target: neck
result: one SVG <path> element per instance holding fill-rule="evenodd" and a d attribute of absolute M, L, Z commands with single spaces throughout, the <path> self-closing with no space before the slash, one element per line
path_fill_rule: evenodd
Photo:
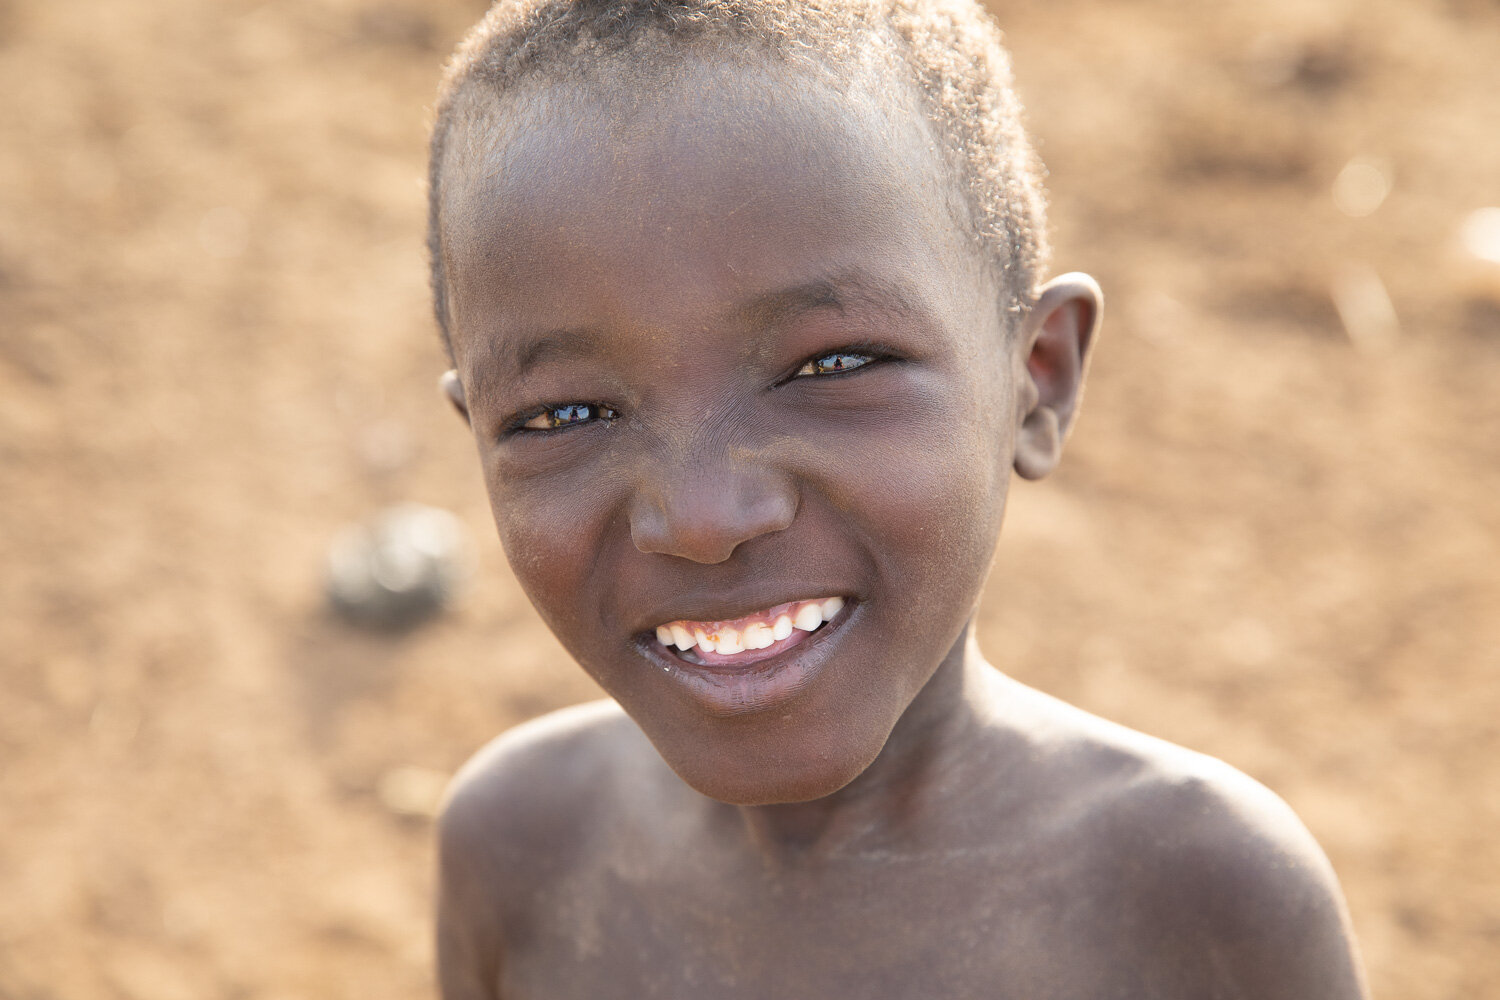
<path fill-rule="evenodd" d="M 932 806 L 948 794 L 958 794 L 966 785 L 962 777 L 967 747 L 987 713 L 987 693 L 998 676 L 984 660 L 967 626 L 945 659 L 899 719 L 877 759 L 852 782 L 831 795 L 810 802 L 735 807 L 752 844 L 770 860 L 807 862 L 859 849 L 861 844 L 919 837 L 923 823 L 943 813 Z"/>

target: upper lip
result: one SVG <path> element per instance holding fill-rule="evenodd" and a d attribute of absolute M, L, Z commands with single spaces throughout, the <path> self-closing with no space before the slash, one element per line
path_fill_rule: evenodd
<path fill-rule="evenodd" d="M 849 590 L 833 584 L 823 585 L 799 583 L 778 588 L 761 588 L 734 595 L 684 594 L 679 599 L 662 605 L 649 612 L 653 617 L 643 619 L 635 631 L 639 633 L 652 633 L 656 627 L 676 621 L 701 622 L 730 621 L 751 615 L 785 603 L 819 600 L 837 596 L 849 597 Z"/>

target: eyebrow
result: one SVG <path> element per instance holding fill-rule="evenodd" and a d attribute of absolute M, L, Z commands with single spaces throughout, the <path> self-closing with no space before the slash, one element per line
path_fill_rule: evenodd
<path fill-rule="evenodd" d="M 735 318 L 747 328 L 764 329 L 785 323 L 805 313 L 829 307 L 841 313 L 852 307 L 865 307 L 906 316 L 916 310 L 912 303 L 897 290 L 870 281 L 856 270 L 763 294 L 734 310 Z"/>
<path fill-rule="evenodd" d="M 476 369 L 476 375 L 481 378 L 498 370 L 503 370 L 505 379 L 518 380 L 543 363 L 551 360 L 587 357 L 602 352 L 601 331 L 588 327 L 546 329 L 509 339 L 496 339 Z"/>
<path fill-rule="evenodd" d="M 522 376 L 546 360 L 583 356 L 595 353 L 598 348 L 598 332 L 590 328 L 549 330 L 533 337 L 524 338 L 512 345 L 508 352 L 510 365 L 516 376 Z"/>
<path fill-rule="evenodd" d="M 832 309 L 842 313 L 852 308 L 867 308 L 898 315 L 910 315 L 920 310 L 898 290 L 870 280 L 858 270 L 846 272 L 761 294 L 729 310 L 728 320 L 746 331 L 768 330 L 819 309 Z M 518 380 L 543 363 L 555 360 L 589 357 L 604 352 L 602 331 L 586 327 L 548 329 L 507 342 L 497 351 L 508 378 Z"/>

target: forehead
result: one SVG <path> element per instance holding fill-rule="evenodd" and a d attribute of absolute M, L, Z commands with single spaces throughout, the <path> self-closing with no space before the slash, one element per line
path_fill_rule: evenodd
<path fill-rule="evenodd" d="M 562 81 L 536 81 L 456 128 L 442 182 L 441 244 L 449 283 L 449 312 L 457 351 L 474 332 L 492 335 L 513 324 L 585 325 L 598 318 L 567 315 L 608 301 L 623 314 L 662 328 L 713 316 L 737 304 L 849 273 L 947 321 L 969 326 L 997 301 L 981 256 L 956 216 L 962 211 L 930 130 L 910 99 L 860 82 L 841 91 L 805 72 L 744 58 L 732 62 L 689 59 L 649 66 L 614 64 Z"/>

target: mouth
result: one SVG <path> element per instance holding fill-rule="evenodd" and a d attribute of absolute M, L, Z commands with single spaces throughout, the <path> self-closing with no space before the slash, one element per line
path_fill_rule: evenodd
<path fill-rule="evenodd" d="M 731 620 L 709 621 L 677 620 L 657 625 L 654 638 L 666 655 L 688 664 L 731 671 L 773 658 L 806 640 L 839 617 L 848 602 L 841 596 L 787 602 Z"/>
<path fill-rule="evenodd" d="M 847 624 L 863 605 L 840 595 L 782 603 L 730 620 L 701 621 L 684 619 L 665 622 L 637 638 L 637 647 L 647 660 L 662 669 L 671 683 L 706 715 L 724 718 L 752 715 L 776 709 L 783 711 L 806 691 L 839 652 Z"/>

